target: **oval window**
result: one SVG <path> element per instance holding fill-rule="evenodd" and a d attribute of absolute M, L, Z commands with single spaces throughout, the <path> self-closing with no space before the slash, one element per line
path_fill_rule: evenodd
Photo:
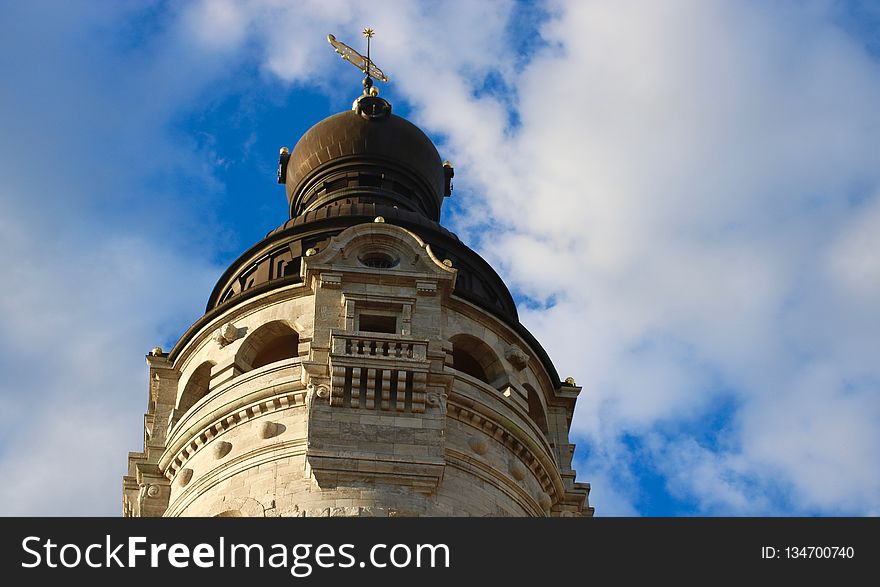
<path fill-rule="evenodd" d="M 377 269 L 386 269 L 394 267 L 399 263 L 399 260 L 392 257 L 392 256 L 382 252 L 371 252 L 359 257 L 359 261 L 365 266 Z"/>

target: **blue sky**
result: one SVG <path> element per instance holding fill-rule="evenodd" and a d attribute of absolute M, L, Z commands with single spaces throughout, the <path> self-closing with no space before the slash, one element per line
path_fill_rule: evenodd
<path fill-rule="evenodd" d="M 381 90 L 396 110 L 422 127 L 456 168 L 455 194 L 446 204 L 443 222 L 487 258 L 515 292 L 523 321 L 546 347 L 561 373 L 584 386 L 572 428 L 579 479 L 593 483 L 592 500 L 600 515 L 875 515 L 880 513 L 880 38 L 880 9 L 872 2 L 627 1 L 471 2 L 215 1 L 207 2 L 8 2 L 0 6 L 0 263 L 7 283 L 0 301 L 0 469 L 1 514 L 118 514 L 126 451 L 138 449 L 147 394 L 144 354 L 157 343 L 167 348 L 202 312 L 213 283 L 231 259 L 286 219 L 284 193 L 274 180 L 278 146 L 291 146 L 317 120 L 348 107 L 359 90 L 358 74 L 326 45 L 327 32 L 358 46 L 363 25 L 377 29 L 374 57 L 393 80 Z"/>

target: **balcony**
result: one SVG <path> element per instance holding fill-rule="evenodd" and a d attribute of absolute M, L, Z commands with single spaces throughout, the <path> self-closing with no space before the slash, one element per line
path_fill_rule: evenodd
<path fill-rule="evenodd" d="M 331 393 L 331 406 L 345 407 L 405 413 L 423 413 L 425 409 L 427 375 L 429 367 L 427 356 L 428 341 L 424 340 L 404 338 L 398 335 L 367 332 L 351 332 L 334 330 L 331 334 L 330 366 L 332 378 Z"/>

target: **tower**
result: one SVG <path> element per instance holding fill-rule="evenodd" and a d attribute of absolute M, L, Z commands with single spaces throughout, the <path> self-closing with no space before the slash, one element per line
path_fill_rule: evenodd
<path fill-rule="evenodd" d="M 282 148 L 278 182 L 285 185 L 290 219 L 245 252 L 223 274 L 209 297 L 206 313 L 187 330 L 168 354 L 158 348 L 149 353 L 149 400 L 144 422 L 144 451 L 129 454 L 128 473 L 123 480 L 123 513 L 128 516 L 590 516 L 589 484 L 576 483 L 568 432 L 579 387 L 562 381 L 539 342 L 520 324 L 512 296 L 492 267 L 439 223 L 441 203 L 451 193 L 453 169 L 419 128 L 391 112 L 391 105 L 367 83 L 351 110 L 323 119 L 305 133 L 291 153 Z"/>

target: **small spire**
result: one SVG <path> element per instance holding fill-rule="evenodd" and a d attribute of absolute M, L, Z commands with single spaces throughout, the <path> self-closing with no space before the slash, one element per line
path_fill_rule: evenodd
<path fill-rule="evenodd" d="M 364 95 L 372 95 L 373 83 L 370 75 L 371 59 L 370 54 L 371 40 L 374 35 L 374 30 L 369 27 L 365 27 L 362 33 L 367 40 L 367 46 L 366 67 L 364 68 L 365 78 L 363 82 L 364 90 Z"/>

